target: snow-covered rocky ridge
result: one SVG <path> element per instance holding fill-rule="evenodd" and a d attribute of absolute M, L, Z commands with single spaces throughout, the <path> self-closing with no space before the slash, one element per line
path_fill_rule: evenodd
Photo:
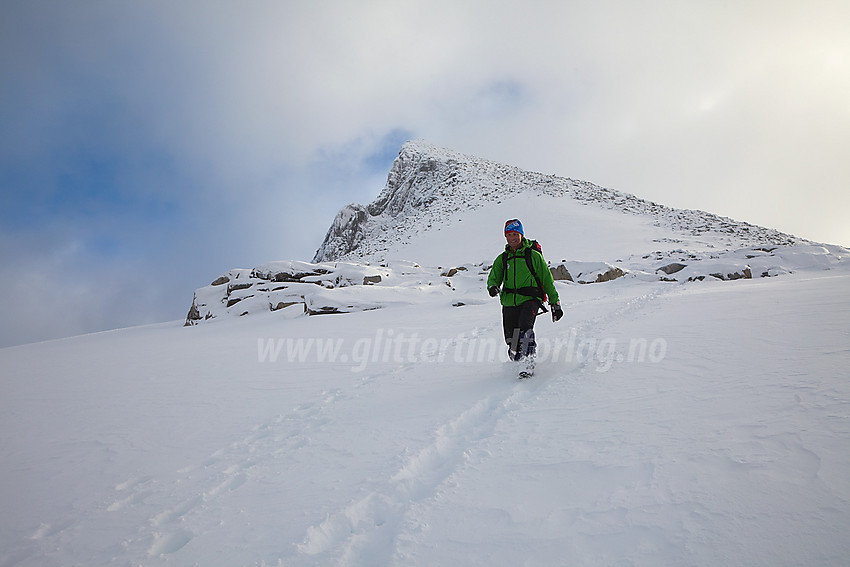
<path fill-rule="evenodd" d="M 661 250 L 671 251 L 677 247 L 668 245 L 687 241 L 719 251 L 759 246 L 795 245 L 807 241 L 788 234 L 700 211 L 676 209 L 644 200 L 629 194 L 597 186 L 592 183 L 537 173 L 444 149 L 419 141 L 404 143 L 388 175 L 386 185 L 375 201 L 366 206 L 350 203 L 339 212 L 313 260 L 317 262 L 340 260 L 358 260 L 375 261 L 407 256 L 417 240 L 429 240 L 436 230 L 456 230 L 468 212 L 483 208 L 495 208 L 506 218 L 520 215 L 527 207 L 511 199 L 518 196 L 545 197 L 530 208 L 548 209 L 556 225 L 579 222 L 586 239 L 594 239 L 611 229 L 607 224 L 595 230 L 579 218 L 584 212 L 569 206 L 577 203 L 598 210 L 607 210 L 618 216 L 627 215 L 639 217 L 654 226 L 656 247 L 641 248 L 642 242 L 629 245 L 617 252 L 617 258 L 595 258 L 601 261 L 612 261 L 626 254 L 649 254 Z M 492 257 L 492 246 L 482 248 L 468 239 L 483 237 L 464 230 L 464 241 L 456 245 L 467 253 L 469 261 L 486 261 Z M 546 239 L 550 245 L 560 241 L 565 253 L 581 253 L 584 243 L 576 245 L 569 230 Z M 501 224 L 488 228 L 498 234 Z M 526 228 L 536 228 L 531 222 Z"/>
<path fill-rule="evenodd" d="M 446 304 L 458 307 L 486 301 L 485 282 L 491 264 L 466 264 L 449 267 L 423 266 L 410 261 L 392 260 L 378 264 L 347 262 L 312 263 L 296 261 L 271 262 L 252 269 L 231 269 L 209 285 L 196 290 L 185 324 L 193 325 L 209 320 L 271 311 L 280 312 L 281 318 L 372 310 L 398 305 L 416 305 L 439 298 Z M 850 253 L 838 247 L 814 245 L 747 248 L 719 254 L 715 259 L 694 261 L 693 256 L 684 252 L 673 258 L 659 254 L 624 268 L 603 262 L 561 261 L 549 267 L 556 280 L 568 285 L 604 283 L 621 277 L 645 281 L 688 282 L 708 279 L 724 281 L 781 275 L 801 271 L 830 269 L 844 263 Z"/>
<path fill-rule="evenodd" d="M 782 275 L 801 270 L 830 269 L 850 256 L 845 248 L 819 244 L 773 230 L 703 212 L 674 209 L 585 182 L 535 173 L 454 152 L 418 141 L 404 144 L 377 199 L 367 206 L 348 204 L 335 218 L 312 263 L 297 261 L 275 261 L 250 269 L 232 269 L 196 291 L 185 323 L 189 325 L 226 316 L 241 316 L 257 312 L 280 311 L 282 316 L 312 315 L 376 309 L 399 303 L 419 304 L 426 295 L 441 294 L 450 305 L 466 305 L 482 299 L 485 279 L 491 264 L 504 245 L 501 231 L 505 218 L 521 217 L 529 237 L 539 239 L 555 279 L 578 284 L 606 282 L 621 277 L 650 281 L 684 282 L 707 279 L 732 280 Z"/>

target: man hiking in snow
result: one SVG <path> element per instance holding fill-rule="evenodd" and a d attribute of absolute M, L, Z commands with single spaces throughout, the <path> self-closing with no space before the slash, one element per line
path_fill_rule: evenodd
<path fill-rule="evenodd" d="M 488 291 L 491 297 L 500 294 L 504 335 L 509 348 L 508 354 L 512 360 L 525 362 L 519 377 L 527 377 L 533 374 L 536 345 L 533 327 L 539 310 L 547 296 L 551 308 L 553 321 L 558 321 L 563 315 L 553 277 L 536 241 L 525 239 L 521 222 L 517 218 L 506 221 L 504 232 L 507 243 L 504 251 L 495 260 L 487 281 Z"/>

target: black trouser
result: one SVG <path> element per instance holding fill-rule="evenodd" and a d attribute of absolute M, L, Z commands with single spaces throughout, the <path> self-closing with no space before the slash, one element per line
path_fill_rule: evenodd
<path fill-rule="evenodd" d="M 509 346 L 512 358 L 517 361 L 524 356 L 535 355 L 536 345 L 533 328 L 540 302 L 533 299 L 516 306 L 502 306 L 503 324 L 503 329 L 506 342 Z"/>

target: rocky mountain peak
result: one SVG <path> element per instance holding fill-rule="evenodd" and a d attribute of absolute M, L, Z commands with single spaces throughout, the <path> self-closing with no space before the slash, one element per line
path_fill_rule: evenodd
<path fill-rule="evenodd" d="M 457 171 L 465 156 L 417 140 L 404 143 L 388 175 L 386 184 L 376 199 L 367 206 L 352 203 L 346 206 L 338 213 L 314 257 L 313 262 L 331 261 L 346 257 L 361 248 L 369 236 L 374 236 L 374 227 L 370 227 L 370 221 L 385 220 L 415 216 L 436 199 L 440 193 L 446 193 L 450 188 Z"/>
<path fill-rule="evenodd" d="M 457 160 L 440 156 L 436 148 L 420 142 L 407 142 L 402 147 L 388 175 L 386 185 L 375 201 L 367 207 L 369 215 L 378 216 L 386 213 L 389 217 L 395 217 L 400 214 L 414 214 L 429 202 L 434 192 L 439 189 L 438 171 L 457 166 Z"/>
<path fill-rule="evenodd" d="M 593 215 L 592 210 L 608 210 L 643 219 L 659 227 L 659 240 L 674 241 L 681 235 L 697 237 L 713 246 L 720 244 L 730 249 L 761 245 L 784 245 L 805 241 L 781 232 L 717 216 L 707 212 L 675 209 L 647 201 L 626 193 L 604 188 L 587 182 L 533 172 L 464 154 L 416 140 L 403 144 L 388 175 L 384 188 L 373 202 L 367 205 L 348 204 L 338 213 L 314 257 L 313 262 L 346 261 L 383 261 L 389 253 L 397 253 L 400 245 L 435 236 L 442 229 L 458 229 L 462 215 L 483 207 L 502 207 L 505 217 L 493 218 L 494 227 L 502 219 L 520 214 L 515 201 L 526 196 L 540 207 L 561 208 L 567 203 L 593 206 L 584 210 Z M 569 215 L 544 219 L 546 224 L 564 225 L 576 219 L 574 212 Z M 601 235 L 584 233 L 581 240 L 599 240 Z M 574 234 L 569 240 L 573 250 L 577 240 Z M 452 246 L 444 238 L 435 245 Z M 622 250 L 619 254 L 635 251 Z"/>

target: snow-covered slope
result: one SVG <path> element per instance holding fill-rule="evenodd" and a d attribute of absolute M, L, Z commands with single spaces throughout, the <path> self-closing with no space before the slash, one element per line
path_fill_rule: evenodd
<path fill-rule="evenodd" d="M 137 565 L 399 565 L 655 565 L 843 566 L 850 555 L 850 308 L 850 273 L 842 268 L 726 283 L 713 279 L 682 284 L 623 278 L 593 286 L 558 282 L 566 315 L 557 325 L 542 318 L 537 325 L 542 359 L 534 379 L 518 383 L 504 359 L 496 300 L 454 308 L 442 292 L 423 296 L 418 303 L 341 315 L 288 317 L 277 311 L 187 329 L 176 322 L 0 350 L 0 566 Z"/>

